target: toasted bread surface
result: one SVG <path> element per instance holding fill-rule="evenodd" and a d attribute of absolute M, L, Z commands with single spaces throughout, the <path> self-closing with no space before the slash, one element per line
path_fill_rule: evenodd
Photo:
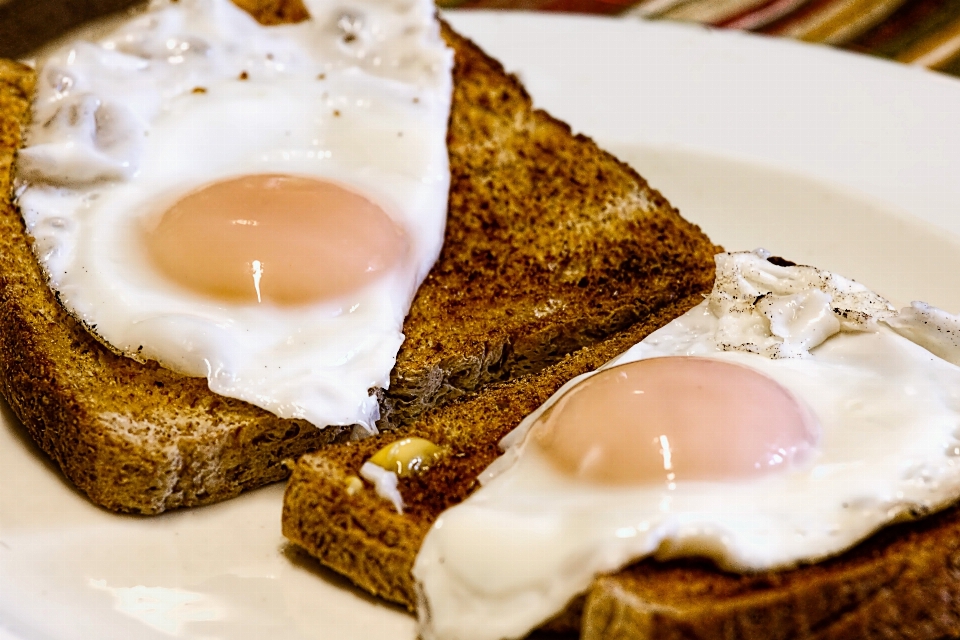
<path fill-rule="evenodd" d="M 231 0 L 234 4 L 248 13 L 263 25 L 291 24 L 300 22 L 309 18 L 309 13 L 301 0 Z"/>
<path fill-rule="evenodd" d="M 611 638 L 631 640 L 840 640 L 894 638 L 933 640 L 960 637 L 960 505 L 921 519 L 886 527 L 853 548 L 831 559 L 787 570 L 739 574 L 721 571 L 707 560 L 693 559 L 660 562 L 646 558 L 613 575 L 598 577 L 584 596 L 577 597 L 540 629 L 565 634 L 579 633 L 584 640 Z M 325 564 L 372 593 L 415 609 L 416 595 L 411 570 L 423 538 L 444 509 L 456 505 L 477 488 L 477 475 L 501 453 L 496 443 L 568 378 L 594 368 L 625 349 L 685 307 L 683 302 L 618 335 L 580 351 L 545 370 L 488 389 L 424 415 L 412 426 L 358 443 L 339 444 L 300 458 L 286 489 L 283 516 L 283 534 Z M 353 481 L 360 467 L 383 445 L 411 434 L 442 444 L 447 456 L 420 476 L 400 479 L 399 488 L 405 505 L 403 515 L 367 485 L 361 488 Z"/>
<path fill-rule="evenodd" d="M 640 640 L 718 639 L 769 640 L 775 639 L 832 640 L 887 638 L 930 640 L 960 637 L 960 507 L 954 507 L 917 521 L 889 526 L 854 548 L 834 558 L 792 570 L 739 575 L 720 571 L 705 561 L 640 562 L 615 575 L 600 578 L 592 585 L 583 610 L 581 637 L 585 640 L 616 637 Z"/>
<path fill-rule="evenodd" d="M 427 413 L 410 426 L 369 439 L 332 446 L 298 460 L 284 496 L 283 534 L 323 562 L 374 594 L 415 609 L 416 597 L 410 571 L 424 536 L 442 511 L 462 501 L 477 488 L 476 478 L 501 452 L 497 442 L 571 378 L 595 369 L 702 300 L 701 294 L 694 294 L 666 306 L 610 338 L 580 350 L 544 370 L 486 388 L 483 392 L 469 396 Z M 382 447 L 398 439 L 411 436 L 422 437 L 444 448 L 445 456 L 421 475 L 401 478 L 399 487 L 405 504 L 402 515 L 368 485 L 361 489 L 350 479 L 356 477 L 360 466 Z"/>
<path fill-rule="evenodd" d="M 405 338 L 385 403 L 386 420 L 398 425 L 442 401 L 497 380 L 504 380 L 535 371 L 577 349 L 590 344 L 691 293 L 708 290 L 713 278 L 713 255 L 719 250 L 693 225 L 681 218 L 665 199 L 632 170 L 582 135 L 573 135 L 567 125 L 534 108 L 520 82 L 472 43 L 444 25 L 442 34 L 456 53 L 453 105 L 448 134 L 451 174 L 450 219 L 441 256 L 420 290 L 404 326 Z"/>
<path fill-rule="evenodd" d="M 640 317 L 708 287 L 715 247 L 630 169 L 542 112 L 535 111 L 519 83 L 467 41 L 445 27 L 443 33 L 457 54 L 456 88 L 448 138 L 452 178 L 447 229 L 442 255 L 417 295 L 404 327 L 406 337 L 387 393 L 382 393 L 383 429 L 398 426 L 427 410 L 483 385 L 547 366 L 567 353 L 609 335 Z M 12 202 L 12 160 L 28 121 L 34 73 L 22 65 L 4 62 L 0 85 L 0 155 L 0 178 L 0 389 L 29 432 L 72 482 L 98 504 L 113 510 L 155 514 L 172 508 L 216 502 L 288 475 L 282 462 L 349 436 L 350 427 L 315 428 L 304 421 L 281 419 L 249 404 L 210 393 L 203 379 L 184 377 L 151 363 L 141 364 L 113 354 L 82 328 L 59 306 L 32 254 L 29 237 Z M 300 19 L 298 2 L 287 0 L 244 0 L 239 4 L 265 22 Z"/>

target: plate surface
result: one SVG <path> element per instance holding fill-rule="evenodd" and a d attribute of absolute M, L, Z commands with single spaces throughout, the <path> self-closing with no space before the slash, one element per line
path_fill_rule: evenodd
<path fill-rule="evenodd" d="M 835 270 L 860 280 L 899 303 L 919 298 L 960 313 L 960 290 L 950 276 L 960 272 L 960 122 L 952 115 L 960 101 L 960 82 L 944 76 L 813 46 L 671 24 L 595 18 L 508 13 L 454 12 L 445 17 L 520 75 L 537 103 L 630 162 L 690 218 L 730 249 L 767 248 L 785 257 Z M 226 639 L 335 637 L 345 639 L 415 638 L 415 621 L 402 610 L 374 601 L 288 546 L 280 534 L 281 484 L 255 491 L 223 504 L 148 518 L 112 515 L 96 508 L 72 488 L 31 442 L 5 405 L 0 412 L 0 640 L 165 638 Z"/>

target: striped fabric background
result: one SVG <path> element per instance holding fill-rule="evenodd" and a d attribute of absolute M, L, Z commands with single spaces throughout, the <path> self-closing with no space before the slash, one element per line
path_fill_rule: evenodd
<path fill-rule="evenodd" d="M 921 65 L 960 77 L 960 0 L 437 0 L 440 7 L 519 9 L 590 13 L 695 22 L 716 27 L 739 29 L 833 45 L 910 64 Z M 0 57 L 18 57 L 83 20 L 118 10 L 142 0 L 0 0 Z"/>
<path fill-rule="evenodd" d="M 443 7 L 521 9 L 643 16 L 647 18 L 695 22 L 717 27 L 739 29 L 833 45 L 910 64 L 921 65 L 960 77 L 960 0 L 629 0 L 439 0 Z"/>

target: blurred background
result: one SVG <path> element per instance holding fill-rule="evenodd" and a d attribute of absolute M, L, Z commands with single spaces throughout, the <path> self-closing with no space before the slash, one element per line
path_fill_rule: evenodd
<path fill-rule="evenodd" d="M 440 6 L 447 8 L 496 8 L 576 12 L 640 17 L 649 19 L 693 22 L 720 28 L 742 29 L 758 33 L 823 43 L 906 63 L 920 65 L 960 77 L 960 0 L 482 0 L 440 0 Z"/>
<path fill-rule="evenodd" d="M 718 28 L 742 29 L 758 33 L 823 43 L 867 54 L 925 67 L 960 77 L 960 0 L 437 0 L 441 8 L 525 10 L 576 12 L 649 19 L 694 22 Z M 137 2 L 133 0 L 0 0 L 0 57 L 17 57 L 87 18 L 120 10 Z"/>

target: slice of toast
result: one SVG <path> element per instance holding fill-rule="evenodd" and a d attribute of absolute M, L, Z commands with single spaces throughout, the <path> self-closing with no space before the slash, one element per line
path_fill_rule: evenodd
<path fill-rule="evenodd" d="M 443 33 L 457 54 L 456 85 L 448 138 L 452 179 L 444 251 L 417 295 L 403 328 L 407 338 L 400 352 L 388 392 L 381 394 L 384 429 L 409 422 L 426 410 L 489 383 L 539 369 L 638 320 L 709 288 L 716 248 L 629 168 L 542 112 L 534 111 L 520 84 L 474 46 L 444 26 Z M 11 201 L 11 160 L 28 117 L 34 72 L 13 62 L 0 66 L 1 191 L 7 195 L 0 206 L 0 390 L 35 441 L 95 503 L 114 510 L 154 514 L 172 508 L 216 502 L 288 475 L 282 462 L 349 436 L 349 426 L 318 429 L 303 421 L 281 419 L 244 402 L 211 394 L 204 379 L 183 377 L 153 364 L 142 365 L 111 353 L 79 326 L 55 301 L 35 260 L 24 227 Z M 243 7 L 274 22 L 286 0 L 242 0 Z"/>
<path fill-rule="evenodd" d="M 890 526 L 836 558 L 791 570 L 741 575 L 719 571 L 706 560 L 640 561 L 615 575 L 598 577 L 585 595 L 578 597 L 541 628 L 548 631 L 579 634 L 585 640 L 612 638 L 631 640 L 726 640 L 901 638 L 927 640 L 960 637 L 960 505 L 917 521 Z M 422 540 L 443 510 L 462 501 L 477 487 L 476 476 L 501 453 L 496 443 L 566 380 L 599 365 L 636 342 L 684 308 L 682 302 L 616 336 L 578 352 L 544 371 L 497 386 L 427 414 L 410 427 L 362 442 L 336 445 L 298 460 L 286 491 L 283 512 L 283 535 L 369 592 L 415 610 L 416 596 L 411 571 Z M 404 514 L 398 514 L 392 503 L 378 496 L 373 488 L 356 484 L 358 470 L 380 447 L 407 436 L 420 436 L 443 446 L 447 455 L 422 475 L 400 479 L 399 488 L 404 504 Z"/>
<path fill-rule="evenodd" d="M 887 527 L 856 547 L 832 559 L 793 570 L 742 575 L 721 572 L 704 561 L 640 562 L 617 574 L 597 579 L 587 595 L 582 615 L 581 639 L 624 638 L 638 640 L 735 638 L 745 640 L 847 640 L 873 638 L 936 640 L 960 637 L 960 506 L 955 506 L 917 521 Z"/>
<path fill-rule="evenodd" d="M 610 338 L 580 350 L 540 372 L 495 385 L 430 412 L 410 426 L 361 441 L 338 444 L 302 457 L 296 464 L 285 493 L 282 522 L 284 535 L 332 568 L 372 593 L 414 610 L 417 601 L 410 571 L 424 536 L 442 511 L 464 500 L 477 486 L 475 479 L 501 453 L 497 442 L 569 379 L 596 368 L 703 300 L 701 293 L 695 293 L 672 302 Z M 424 474 L 399 479 L 404 506 L 402 515 L 369 485 L 361 487 L 356 483 L 359 467 L 383 446 L 398 439 L 413 436 L 424 438 L 441 447 L 447 453 Z"/>
<path fill-rule="evenodd" d="M 849 640 L 861 638 L 901 638 L 935 640 L 960 636 L 960 505 L 921 520 L 890 526 L 838 557 L 801 568 L 744 575 L 722 572 L 704 560 L 641 561 L 614 575 L 599 577 L 584 596 L 578 597 L 542 627 L 548 631 L 577 633 L 585 640 L 612 638 L 628 640 L 772 640 Z M 299 460 L 284 495 L 283 534 L 319 560 L 373 594 L 415 609 L 416 597 L 410 571 L 424 536 L 443 510 L 460 502 L 476 488 L 475 477 L 501 453 L 496 442 L 570 377 L 598 366 L 671 318 L 666 308 L 662 317 L 655 316 L 616 337 L 583 350 L 539 373 L 500 385 L 426 415 L 413 426 L 363 442 L 337 445 Z M 399 488 L 405 505 L 401 515 L 369 485 L 358 489 L 353 481 L 360 466 L 380 447 L 410 434 L 426 438 L 446 448 L 448 454 L 420 477 L 400 478 Z"/>
<path fill-rule="evenodd" d="M 857 546 L 831 559 L 789 570 L 737 574 L 722 571 L 706 560 L 688 559 L 665 562 L 644 559 L 612 575 L 598 577 L 588 590 L 542 626 L 540 630 L 578 635 L 585 640 L 612 638 L 628 640 L 845 640 L 876 638 L 931 640 L 960 637 L 960 508 L 958 504 L 923 519 L 887 526 Z M 409 427 L 364 442 L 335 445 L 298 460 L 284 497 L 283 534 L 310 554 L 371 593 L 416 610 L 416 593 L 411 571 L 422 540 L 443 511 L 467 498 L 478 486 L 476 476 L 501 454 L 497 443 L 567 379 L 599 365 L 628 348 L 684 308 L 682 300 L 621 333 L 581 350 L 543 371 L 499 385 L 426 414 Z M 380 448 L 410 435 L 425 438 L 443 447 L 445 456 L 420 475 L 400 478 L 398 487 L 404 506 L 402 515 L 370 486 L 357 483 L 358 469 Z"/>

